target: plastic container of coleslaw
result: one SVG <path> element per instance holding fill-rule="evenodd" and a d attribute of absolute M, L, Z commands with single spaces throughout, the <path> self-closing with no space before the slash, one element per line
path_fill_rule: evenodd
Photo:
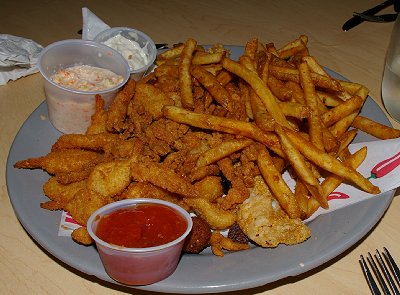
<path fill-rule="evenodd" d="M 44 78 L 44 87 L 49 116 L 50 121 L 56 129 L 64 133 L 85 133 L 91 121 L 91 117 L 95 110 L 95 95 L 99 94 L 104 100 L 107 108 L 120 88 L 126 83 L 130 76 L 130 68 L 125 58 L 117 51 L 105 45 L 93 41 L 76 39 L 72 39 L 56 42 L 44 48 L 39 57 L 38 62 L 38 67 L 40 72 Z M 107 85 L 108 89 L 96 90 L 82 90 L 85 88 L 79 87 L 72 89 L 69 85 L 55 82 L 54 77 L 55 74 L 75 66 L 86 66 L 99 68 L 109 70 L 123 79 L 118 79 L 118 83 Z M 79 76 L 76 80 L 83 81 L 87 78 Z"/>
<path fill-rule="evenodd" d="M 141 79 L 152 66 L 155 60 L 157 54 L 157 50 L 153 40 L 146 34 L 136 29 L 124 27 L 113 27 L 105 30 L 99 33 L 94 39 L 94 41 L 107 45 L 121 53 L 125 58 L 127 60 L 130 67 L 131 79 L 137 80 Z"/>

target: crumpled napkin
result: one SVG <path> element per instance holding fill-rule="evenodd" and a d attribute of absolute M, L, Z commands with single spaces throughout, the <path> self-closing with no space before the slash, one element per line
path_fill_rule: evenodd
<path fill-rule="evenodd" d="M 82 32 L 82 39 L 85 40 L 92 40 L 101 32 L 111 27 L 106 24 L 101 19 L 88 9 L 89 8 L 83 7 L 82 10 L 83 23 Z"/>
<path fill-rule="evenodd" d="M 16 36 L 5 34 L 0 34 L 0 85 L 5 85 L 9 81 L 38 72 L 37 66 L 36 66 L 38 57 L 43 48 L 44 47 L 32 40 Z"/>

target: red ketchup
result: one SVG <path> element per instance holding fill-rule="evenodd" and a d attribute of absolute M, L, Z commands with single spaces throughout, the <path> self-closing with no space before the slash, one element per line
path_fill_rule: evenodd
<path fill-rule="evenodd" d="M 181 215 L 171 208 L 157 204 L 140 204 L 128 208 L 120 209 L 102 217 L 97 226 L 96 235 L 104 241 L 110 244 L 130 248 L 142 248 L 158 246 L 171 242 L 181 236 L 187 230 L 187 222 Z"/>

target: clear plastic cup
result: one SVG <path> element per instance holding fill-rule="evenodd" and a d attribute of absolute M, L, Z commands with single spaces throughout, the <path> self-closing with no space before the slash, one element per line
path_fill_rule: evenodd
<path fill-rule="evenodd" d="M 146 34 L 136 29 L 124 27 L 113 27 L 105 30 L 99 33 L 93 40 L 97 42 L 106 44 L 118 51 L 125 57 L 130 65 L 131 78 L 137 81 L 141 79 L 146 73 L 152 67 L 157 55 L 157 50 L 153 40 Z M 139 51 L 145 57 L 138 55 Z M 146 62 L 142 63 L 144 57 Z M 109 42 L 113 39 L 111 45 Z"/>
<path fill-rule="evenodd" d="M 93 41 L 72 39 L 56 42 L 44 48 L 39 57 L 38 62 L 38 67 L 40 72 L 45 79 L 44 83 L 44 87 L 50 120 L 55 128 L 64 133 L 85 133 L 91 121 L 91 117 L 95 110 L 95 95 L 99 93 L 105 101 L 106 108 L 120 89 L 127 81 L 130 76 L 129 65 L 120 53 L 105 45 Z M 61 69 L 77 65 L 87 65 L 107 69 L 123 77 L 122 82 L 111 88 L 99 91 L 83 91 L 70 89 L 62 86 L 52 81 L 51 76 Z"/>
<path fill-rule="evenodd" d="M 148 285 L 163 280 L 172 274 L 175 270 L 180 259 L 184 242 L 192 227 L 192 220 L 190 214 L 182 208 L 172 203 L 156 199 L 139 198 L 137 199 L 127 199 L 109 204 L 99 209 L 92 214 L 87 223 L 87 229 L 90 235 L 94 240 L 102 262 L 106 271 L 111 278 L 121 283 L 129 285 Z M 126 248 L 110 244 L 102 240 L 96 236 L 96 232 L 97 226 L 102 217 L 120 209 L 134 206 L 139 204 L 157 204 L 166 206 L 172 209 L 184 218 L 187 222 L 187 229 L 180 237 L 168 243 L 159 246 L 144 248 Z"/>
<path fill-rule="evenodd" d="M 400 17 L 397 17 L 392 30 L 390 42 L 388 47 L 386 55 L 384 72 L 382 82 L 381 93 L 382 91 L 382 99 L 385 107 L 390 116 L 394 119 L 400 122 Z"/>

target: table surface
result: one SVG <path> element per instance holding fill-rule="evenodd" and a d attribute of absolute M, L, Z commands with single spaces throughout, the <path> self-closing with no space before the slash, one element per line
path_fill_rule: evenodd
<path fill-rule="evenodd" d="M 82 25 L 82 7 L 87 7 L 110 26 L 128 26 L 144 31 L 158 43 L 174 44 L 183 41 L 190 37 L 196 39 L 199 44 L 220 44 L 242 45 L 254 36 L 266 43 L 273 42 L 278 48 L 302 34 L 309 36 L 309 50 L 325 66 L 356 82 L 366 85 L 370 90 L 370 94 L 382 108 L 380 87 L 385 55 L 393 23 L 364 23 L 347 32 L 341 31 L 341 26 L 351 15 L 353 11 L 362 11 L 375 5 L 378 1 L 347 0 L 325 1 L 297 0 L 263 1 L 216 0 L 212 1 L 126 1 L 122 0 L 104 1 L 62 1 L 51 0 L 31 2 L 20 0 L 2 4 L 3 15 L 0 19 L 0 32 L 32 39 L 44 46 L 59 40 L 80 37 L 78 31 Z M 76 271 L 54 259 L 39 247 L 29 236 L 18 221 L 11 206 L 5 180 L 5 168 L 10 146 L 18 130 L 29 115 L 44 99 L 42 79 L 38 73 L 0 86 L 0 175 L 1 187 L 0 210 L 0 288 L 4 293 L 21 294 L 157 294 L 149 292 L 125 288 L 95 280 Z M 359 255 L 385 246 L 391 250 L 393 256 L 400 259 L 400 233 L 399 220 L 400 198 L 396 197 L 379 223 L 358 243 L 341 255 L 320 267 L 297 277 L 284 279 L 264 286 L 239 292 L 242 294 L 370 294 L 359 264 Z M 400 124 L 390 119 L 395 128 L 400 128 Z M 394 195 L 399 195 L 399 189 Z"/>

